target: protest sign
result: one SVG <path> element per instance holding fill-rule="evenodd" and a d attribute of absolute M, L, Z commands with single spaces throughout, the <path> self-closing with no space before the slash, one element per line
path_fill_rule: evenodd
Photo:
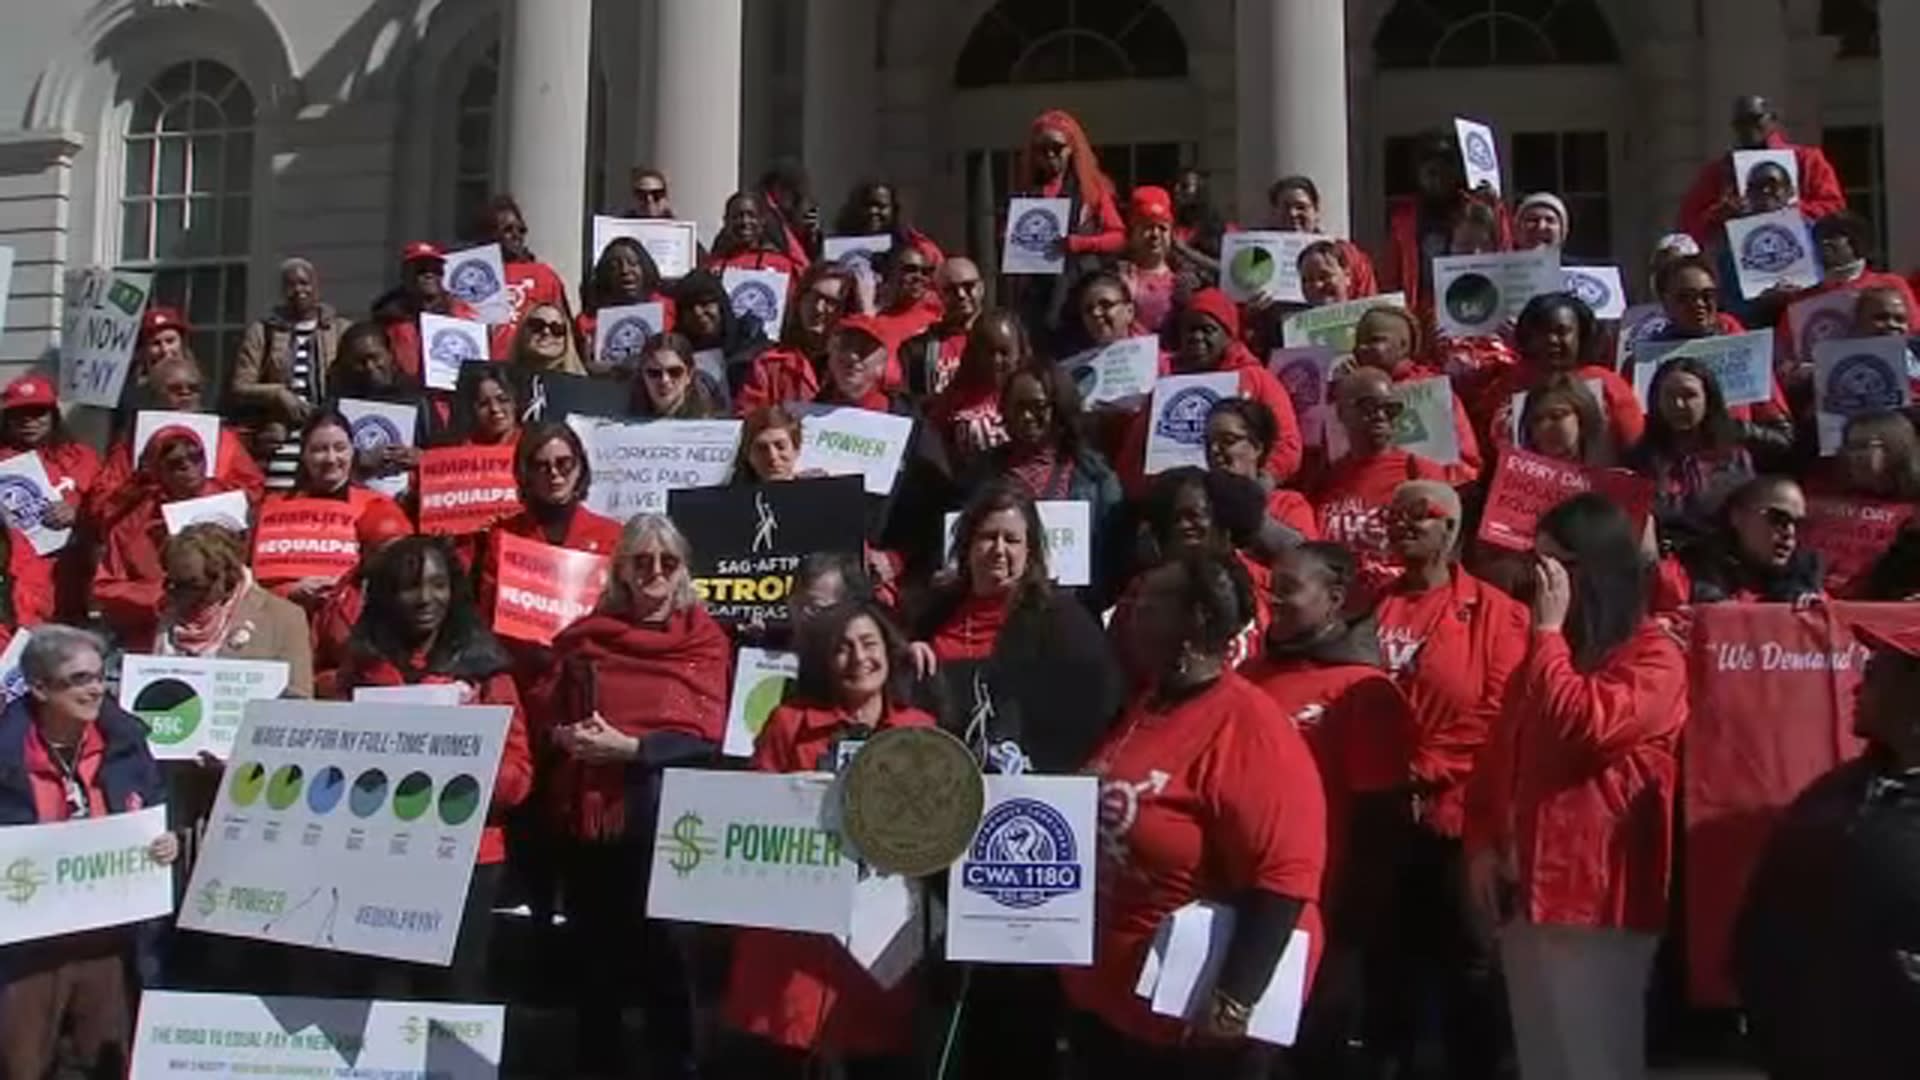
<path fill-rule="evenodd" d="M 1808 223 L 1797 208 L 1789 207 L 1778 211 L 1732 219 L 1726 222 L 1729 248 L 1733 254 L 1741 295 L 1750 301 L 1775 288 L 1802 289 L 1819 284 L 1822 275 Z"/>
<path fill-rule="evenodd" d="M 1642 344 L 1670 327 L 1661 304 L 1649 303 L 1629 306 L 1622 315 L 1616 330 L 1614 366 L 1616 371 L 1625 371 L 1629 367 L 1632 357 Z"/>
<path fill-rule="evenodd" d="M 1813 363 L 1815 346 L 1824 341 L 1852 337 L 1854 317 L 1861 293 L 1858 289 L 1842 288 L 1815 295 L 1791 304 L 1786 315 L 1794 351 L 1791 360 L 1806 363 Z"/>
<path fill-rule="evenodd" d="M 1197 374 L 1165 376 L 1156 381 L 1151 400 L 1149 437 L 1145 452 L 1144 472 L 1151 476 L 1181 466 L 1205 467 L 1205 439 L 1207 416 L 1219 400 L 1239 396 L 1240 377 L 1236 371 Z"/>
<path fill-rule="evenodd" d="M 737 317 L 752 317 L 758 320 L 769 338 L 777 339 L 780 334 L 789 297 L 789 274 L 776 270 L 729 267 L 722 271 L 722 286 L 728 298 L 730 308 Z"/>
<path fill-rule="evenodd" d="M 1065 269 L 1064 240 L 1071 226 L 1071 199 L 1015 196 L 1009 200 L 1002 253 L 1001 272 L 1007 275 L 1058 275 Z"/>
<path fill-rule="evenodd" d="M 1394 383 L 1391 395 L 1404 407 L 1394 421 L 1394 446 L 1442 465 L 1458 464 L 1461 459 L 1459 432 L 1454 419 L 1454 402 L 1450 380 L 1445 375 Z M 1344 458 L 1350 449 L 1346 428 L 1337 423 L 1329 423 L 1323 428 L 1328 459 L 1334 461 Z"/>
<path fill-rule="evenodd" d="M 611 564 L 607 556 L 549 545 L 501 531 L 496 540 L 496 578 L 498 585 L 492 629 L 502 636 L 546 646 L 562 630 L 592 610 L 606 588 Z"/>
<path fill-rule="evenodd" d="M 422 354 L 422 378 L 426 388 L 451 391 L 457 386 L 461 367 L 468 362 L 485 362 L 489 356 L 489 337 L 485 323 L 424 312 L 419 315 L 419 336 Z"/>
<path fill-rule="evenodd" d="M 218 475 L 219 452 L 221 444 L 221 425 L 219 417 L 212 414 L 154 410 L 140 410 L 136 416 L 130 459 L 136 463 L 140 462 L 148 444 L 156 433 L 171 427 L 185 428 L 194 434 L 198 440 L 205 456 L 206 476 Z"/>
<path fill-rule="evenodd" d="M 699 923 L 846 935 L 850 929 L 857 872 L 857 860 L 844 849 L 839 831 L 825 827 L 825 801 L 834 780 L 830 773 L 731 773 L 686 769 L 667 769 L 662 782 L 646 914 L 650 918 Z"/>
<path fill-rule="evenodd" d="M 1818 341 L 1813 350 L 1815 381 L 1816 421 L 1820 454 L 1826 457 L 1838 452 L 1847 422 L 1851 417 L 1906 408 L 1910 401 L 1911 386 L 1907 371 L 1907 343 L 1904 337 L 1884 337 Z"/>
<path fill-rule="evenodd" d="M 499 1076 L 505 1029 L 505 1006 L 299 997 L 278 997 L 148 990 L 141 995 L 129 1074 L 142 1080 L 248 1078 L 271 1076 L 390 1078 L 396 1080 L 494 1080 Z"/>
<path fill-rule="evenodd" d="M 418 408 L 414 405 L 342 397 L 338 403 L 339 410 L 350 426 L 350 432 L 356 453 L 380 450 L 389 447 L 412 447 L 415 442 Z"/>
<path fill-rule="evenodd" d="M 1753 172 L 1761 166 L 1771 164 L 1783 170 L 1789 181 L 1793 203 L 1799 203 L 1800 180 L 1797 154 L 1791 149 L 1767 149 L 1741 149 L 1732 151 L 1732 162 L 1737 192 L 1744 198 L 1751 185 Z"/>
<path fill-rule="evenodd" d="M 693 555 L 692 584 L 714 618 L 728 625 L 754 624 L 783 627 L 788 621 L 788 600 L 794 574 L 804 556 L 815 553 L 843 554 L 858 559 L 862 553 L 866 515 L 864 485 L 857 476 L 800 479 L 781 483 L 675 491 L 668 496 L 668 513 L 689 543 Z"/>
<path fill-rule="evenodd" d="M 1083 402 L 1088 408 L 1110 407 L 1125 411 L 1137 411 L 1145 402 L 1160 371 L 1160 346 L 1158 337 L 1144 335 L 1125 339 L 1084 351 L 1061 362 L 1074 380 Z"/>
<path fill-rule="evenodd" d="M 501 706 L 440 707 L 291 701 L 250 702 L 216 797 L 178 921 L 181 928 L 303 947 L 445 966 L 450 963 L 512 710 Z"/>
<path fill-rule="evenodd" d="M 114 408 L 120 406 L 151 285 L 151 274 L 91 267 L 67 272 L 64 278 L 64 300 L 60 347 L 59 398 L 62 403 Z"/>
<path fill-rule="evenodd" d="M 894 237 L 887 233 L 862 235 L 825 237 L 823 243 L 823 258 L 828 261 L 861 267 L 879 277 L 873 266 L 881 257 L 892 251 Z"/>
<path fill-rule="evenodd" d="M 531 371 L 517 367 L 509 369 L 509 375 L 516 383 L 523 427 L 542 422 L 565 422 L 574 417 L 622 420 L 631 417 L 631 382 L 609 377 L 589 377 L 550 372 Z"/>
<path fill-rule="evenodd" d="M 618 238 L 629 238 L 640 244 L 653 260 L 663 279 L 672 280 L 683 277 L 694 269 L 698 256 L 698 230 L 695 222 L 664 219 L 637 219 L 595 215 L 593 223 L 593 258 L 596 263 L 609 243 Z"/>
<path fill-rule="evenodd" d="M 30 630 L 23 628 L 13 631 L 4 650 L 0 652 L 0 704 L 9 704 L 26 694 L 28 688 L 19 666 L 22 653 L 32 636 Z"/>
<path fill-rule="evenodd" d="M 1544 247 L 1521 251 L 1438 257 L 1433 260 L 1434 291 L 1437 301 L 1435 313 L 1440 331 L 1453 338 L 1498 336 L 1504 324 L 1514 320 L 1534 296 L 1561 290 L 1566 285 L 1556 248 Z"/>
<path fill-rule="evenodd" d="M 1092 562 L 1090 508 L 1087 502 L 1075 500 L 1038 500 L 1035 505 L 1046 535 L 1049 581 L 1064 587 L 1084 587 L 1090 584 Z M 961 514 L 956 511 L 945 514 L 942 533 L 942 562 L 951 565 L 955 560 L 956 527 Z"/>
<path fill-rule="evenodd" d="M 803 443 L 797 463 L 800 472 L 816 472 L 831 476 L 861 475 L 868 494 L 882 496 L 892 493 L 913 433 L 913 418 L 848 406 L 805 406 L 795 409 L 803 415 Z"/>
<path fill-rule="evenodd" d="M 1330 388 L 1339 358 L 1333 349 L 1321 345 L 1296 348 L 1273 349 L 1269 355 L 1268 368 L 1289 395 L 1300 427 L 1303 444 L 1307 446 L 1322 446 L 1331 411 Z"/>
<path fill-rule="evenodd" d="M 1213 997 L 1213 990 L 1232 945 L 1236 915 L 1234 908 L 1208 901 L 1194 901 L 1174 911 L 1158 928 L 1136 986 L 1136 995 L 1147 999 L 1153 1013 L 1197 1024 L 1203 1023 Z M 1295 1042 L 1308 988 L 1314 943 L 1308 931 L 1295 928 L 1266 985 L 1253 1003 L 1246 1027 L 1247 1038 L 1274 1045 L 1289 1046 Z"/>
<path fill-rule="evenodd" d="M 485 531 L 495 523 L 520 511 L 520 500 L 513 466 L 517 447 L 511 443 L 496 446 L 468 445 L 423 450 L 418 467 L 420 487 L 419 524 L 421 533 L 433 535 L 465 535 Z"/>
<path fill-rule="evenodd" d="M 1583 492 L 1597 490 L 1613 499 L 1640 528 L 1650 511 L 1653 495 L 1651 480 L 1623 470 L 1600 469 L 1548 458 L 1516 447 L 1501 453 L 1489 490 L 1478 536 L 1483 543 L 1511 551 L 1532 551 L 1539 518 L 1565 500 Z"/>
<path fill-rule="evenodd" d="M 1691 339 L 1670 347 L 1663 347 L 1651 356 L 1637 357 L 1633 372 L 1636 395 L 1643 406 L 1651 410 L 1650 393 L 1651 384 L 1659 369 L 1670 360 L 1686 357 L 1696 358 L 1715 373 L 1727 407 L 1763 404 L 1773 401 L 1773 333 L 1762 331 Z"/>
<path fill-rule="evenodd" d="M 65 547 L 71 538 L 71 528 L 55 529 L 44 524 L 45 515 L 62 496 L 52 482 L 37 451 L 29 451 L 0 461 L 0 518 L 4 518 L 5 526 L 23 533 L 37 555 L 48 555 Z"/>
<path fill-rule="evenodd" d="M 151 860 L 147 848 L 167 831 L 165 806 L 156 806 L 135 811 L 51 823 L 0 828 L 0 898 L 4 898 L 6 918 L 0 921 L 0 946 L 129 923 L 169 914 L 173 911 L 172 869 Z"/>
<path fill-rule="evenodd" d="M 4 333 L 6 326 L 6 302 L 11 294 L 11 279 L 16 257 L 16 249 L 10 245 L 0 245 L 0 333 Z"/>
<path fill-rule="evenodd" d="M 595 315 L 595 329 L 593 345 L 593 359 L 599 366 L 632 372 L 637 367 L 645 344 L 664 330 L 665 308 L 661 302 L 651 301 L 637 304 L 603 307 Z"/>
<path fill-rule="evenodd" d="M 796 653 L 741 647 L 736 657 L 723 750 L 726 756 L 743 758 L 751 756 L 757 739 L 772 711 L 782 703 L 789 688 L 798 675 L 799 659 Z"/>
<path fill-rule="evenodd" d="M 1626 293 L 1619 266 L 1562 266 L 1562 289 L 1586 303 L 1598 319 L 1619 320 L 1627 312 Z"/>
<path fill-rule="evenodd" d="M 1228 297 L 1238 303 L 1246 303 L 1262 297 L 1286 303 L 1304 303 L 1299 266 L 1300 255 L 1309 247 L 1328 238 L 1314 233 L 1254 230 L 1226 233 L 1221 240 L 1221 284 Z"/>
<path fill-rule="evenodd" d="M 501 246 L 495 242 L 448 253 L 444 266 L 444 281 L 447 292 L 472 307 L 486 324 L 495 325 L 513 322 L 514 309 L 506 277 Z"/>
<path fill-rule="evenodd" d="M 290 666 L 284 661 L 248 661 L 179 656 L 129 655 L 123 657 L 118 702 L 148 724 L 151 753 L 158 760 L 196 760 L 202 752 L 226 761 L 250 700 L 279 698 L 287 689 Z M 229 640 L 249 631 L 239 626 L 229 636 Z"/>
<path fill-rule="evenodd" d="M 1503 194 L 1498 144 L 1493 128 L 1485 124 L 1465 118 L 1456 117 L 1454 123 L 1467 191 L 1476 191 L 1485 183 L 1496 196 Z"/>
<path fill-rule="evenodd" d="M 966 854 L 948 870 L 947 958 L 954 961 L 1085 966 L 1092 962 L 1098 782 L 1091 776 L 1025 776 L 987 775 L 984 814 Z"/>
<path fill-rule="evenodd" d="M 639 513 L 665 513 L 669 491 L 726 485 L 732 478 L 742 422 L 738 420 L 659 420 L 640 422 L 615 422 L 575 416 L 569 420 L 588 451 L 593 479 L 586 506 L 621 523 Z"/>
<path fill-rule="evenodd" d="M 261 582 L 296 581 L 310 577 L 335 579 L 352 570 L 359 561 L 357 514 L 348 503 L 334 500 L 295 497 L 269 499 L 262 507 L 254 537 L 253 572 Z"/>
<path fill-rule="evenodd" d="M 1324 305 L 1294 314 L 1283 323 L 1283 345 L 1288 348 L 1319 346 L 1333 349 L 1338 356 L 1352 353 L 1355 328 L 1361 317 L 1376 307 L 1405 308 L 1404 293 L 1394 292 L 1342 303 Z"/>
<path fill-rule="evenodd" d="M 1833 495 L 1812 494 L 1807 497 L 1807 516 L 1798 528 L 1799 543 L 1823 557 L 1826 589 L 1832 595 L 1849 595 L 1858 578 L 1870 570 L 1887 551 L 1916 510 L 1912 504 L 1891 503 Z"/>

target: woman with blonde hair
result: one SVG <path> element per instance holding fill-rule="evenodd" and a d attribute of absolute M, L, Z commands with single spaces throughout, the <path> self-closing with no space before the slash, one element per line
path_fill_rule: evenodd
<path fill-rule="evenodd" d="M 564 310 L 554 304 L 535 304 L 524 316 L 513 339 L 509 360 L 513 367 L 524 370 L 584 376 L 588 373 L 578 350 L 572 327 Z"/>

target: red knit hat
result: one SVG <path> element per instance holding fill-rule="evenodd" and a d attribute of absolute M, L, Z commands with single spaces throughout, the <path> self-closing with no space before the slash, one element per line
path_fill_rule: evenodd
<path fill-rule="evenodd" d="M 1173 202 L 1168 192 L 1160 186 L 1145 185 L 1135 188 L 1131 194 L 1128 215 L 1130 221 L 1143 221 L 1171 225 L 1174 220 Z"/>
<path fill-rule="evenodd" d="M 0 411 L 16 409 L 57 408 L 57 393 L 53 380 L 44 374 L 35 372 L 22 375 L 10 382 L 0 394 Z"/>
<path fill-rule="evenodd" d="M 1238 339 L 1241 331 L 1239 311 L 1236 305 L 1219 288 L 1206 288 L 1194 292 L 1187 301 L 1186 310 L 1190 313 L 1204 315 L 1216 321 L 1228 334 L 1230 338 Z"/>
<path fill-rule="evenodd" d="M 181 312 L 175 308 L 164 306 L 154 306 L 148 308 L 142 317 L 140 337 L 143 341 L 164 330 L 174 330 L 184 336 L 191 334 L 192 330 L 191 326 Z"/>

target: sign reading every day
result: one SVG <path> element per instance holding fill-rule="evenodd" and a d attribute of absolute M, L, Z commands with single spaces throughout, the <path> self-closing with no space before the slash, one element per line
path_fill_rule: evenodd
<path fill-rule="evenodd" d="M 133 922 L 173 912 L 172 869 L 154 862 L 147 852 L 151 844 L 168 830 L 164 805 L 133 812 L 60 822 L 0 828 L 0 932 L 0 946 Z"/>

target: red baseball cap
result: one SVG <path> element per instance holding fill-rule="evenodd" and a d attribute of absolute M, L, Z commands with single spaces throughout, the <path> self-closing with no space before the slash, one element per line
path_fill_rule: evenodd
<path fill-rule="evenodd" d="M 1920 659 L 1920 624 L 1908 624 L 1903 626 L 1887 625 L 1875 626 L 1856 622 L 1850 628 L 1858 642 L 1875 652 L 1894 652 L 1911 659 Z"/>
<path fill-rule="evenodd" d="M 1174 210 L 1172 200 L 1168 192 L 1160 186 L 1145 185 L 1134 189 L 1130 197 L 1129 218 L 1170 225 L 1174 220 Z"/>
<path fill-rule="evenodd" d="M 0 393 L 0 411 L 20 409 L 57 407 L 57 396 L 55 384 L 48 376 L 37 372 L 23 375 L 10 382 Z"/>
<path fill-rule="evenodd" d="M 439 247 L 429 242 L 421 241 L 414 241 L 403 246 L 401 254 L 402 265 L 418 261 L 445 261 L 445 255 Z"/>
<path fill-rule="evenodd" d="M 890 347 L 890 339 L 883 329 L 880 320 L 871 314 L 857 313 L 840 318 L 833 331 L 833 335 L 837 336 L 848 333 L 858 333 L 871 338 L 883 347 Z"/>
<path fill-rule="evenodd" d="M 165 330 L 174 330 L 184 336 L 190 334 L 193 329 L 179 309 L 165 306 L 152 306 L 147 309 L 142 318 L 140 337 L 145 339 Z"/>

